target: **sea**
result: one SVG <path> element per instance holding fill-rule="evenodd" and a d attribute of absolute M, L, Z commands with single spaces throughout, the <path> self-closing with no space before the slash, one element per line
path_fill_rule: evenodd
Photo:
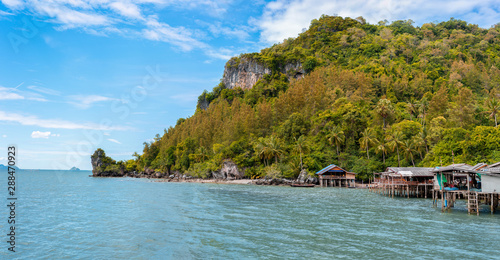
<path fill-rule="evenodd" d="M 147 179 L 119 178 L 92 178 L 89 171 L 19 170 L 17 174 L 15 199 L 15 252 L 9 251 L 10 227 L 8 220 L 12 210 L 5 206 L 1 208 L 0 228 L 2 233 L 0 259 L 341 259 L 500 259 L 500 213 L 491 214 L 484 208 L 480 216 L 467 214 L 465 202 L 458 202 L 451 212 L 441 212 L 441 208 L 432 208 L 432 199 L 390 198 L 362 189 L 330 188 L 298 188 L 279 186 L 270 186 L 159 182 Z M 9 205 L 6 173 L 2 172 L 1 191 L 2 205 Z"/>

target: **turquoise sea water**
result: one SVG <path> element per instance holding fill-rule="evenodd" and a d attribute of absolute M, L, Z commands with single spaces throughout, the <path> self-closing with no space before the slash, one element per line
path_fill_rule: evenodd
<path fill-rule="evenodd" d="M 141 179 L 119 178 L 89 178 L 90 172 L 46 171 L 19 171 L 17 186 L 18 191 L 16 253 L 7 252 L 7 235 L 2 238 L 0 259 L 283 259 L 333 259 L 337 258 L 358 259 L 500 259 L 500 214 L 473 216 L 467 215 L 464 205 L 459 203 L 454 211 L 446 213 L 431 207 L 432 201 L 423 199 L 391 199 L 364 190 L 329 188 L 303 188 L 187 183 L 162 183 Z M 7 207 L 2 207 L 0 225 L 3 234 L 7 234 Z M 7 193 L 6 176 L 0 187 Z"/>

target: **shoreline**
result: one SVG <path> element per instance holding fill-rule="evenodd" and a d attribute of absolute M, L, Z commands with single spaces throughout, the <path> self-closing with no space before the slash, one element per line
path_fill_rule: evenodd
<path fill-rule="evenodd" d="M 257 183 L 259 180 L 264 181 L 261 179 L 236 179 L 232 180 L 216 179 L 203 179 L 199 178 L 183 179 L 174 179 L 158 178 L 136 177 L 124 176 L 120 177 L 116 176 L 117 177 L 107 176 L 97 176 L 89 175 L 89 177 L 100 178 L 124 178 L 122 177 L 133 179 L 147 179 L 153 182 L 160 182 L 183 183 L 199 183 L 206 184 L 204 183 L 215 184 L 224 184 L 245 185 L 268 186 L 291 186 L 290 183 L 278 183 L 280 184 L 272 183 L 274 184 L 268 183 L 263 182 L 261 183 Z M 364 184 L 356 183 L 355 187 L 352 188 L 359 189 L 368 189 L 371 184 Z M 321 186 L 316 184 L 313 188 L 317 188 Z"/>

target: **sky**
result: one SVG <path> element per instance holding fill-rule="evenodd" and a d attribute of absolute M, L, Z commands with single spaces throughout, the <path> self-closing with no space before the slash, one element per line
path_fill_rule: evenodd
<path fill-rule="evenodd" d="M 445 21 L 452 17 L 488 28 L 500 21 L 500 1 L 388 0 L 280 0 L 274 1 L 200 0 L 1 0 L 0 7 L 0 164 L 6 164 L 7 147 L 14 144 L 17 148 L 17 166 L 26 169 L 69 169 L 74 166 L 84 170 L 91 170 L 90 155 L 98 148 L 104 149 L 108 155 L 117 160 L 131 159 L 134 152 L 142 153 L 143 142 L 151 142 L 155 136 L 176 123 L 177 119 L 193 115 L 198 97 L 205 89 L 210 90 L 219 83 L 227 60 L 242 53 L 255 52 L 291 37 L 295 37 L 314 20 L 324 14 L 355 18 L 361 16 L 373 24 L 383 20 L 393 21 L 411 19 L 418 26 L 425 23 Z"/>

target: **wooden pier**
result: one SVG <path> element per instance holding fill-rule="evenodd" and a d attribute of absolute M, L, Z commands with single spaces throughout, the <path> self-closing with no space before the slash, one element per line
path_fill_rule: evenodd
<path fill-rule="evenodd" d="M 393 197 L 405 197 L 426 198 L 431 197 L 434 184 L 433 180 L 434 174 L 430 171 L 434 168 L 414 167 L 388 167 L 385 172 L 374 174 L 379 176 L 379 178 L 374 178 L 373 181 L 369 187 L 370 191 L 383 195 Z"/>

